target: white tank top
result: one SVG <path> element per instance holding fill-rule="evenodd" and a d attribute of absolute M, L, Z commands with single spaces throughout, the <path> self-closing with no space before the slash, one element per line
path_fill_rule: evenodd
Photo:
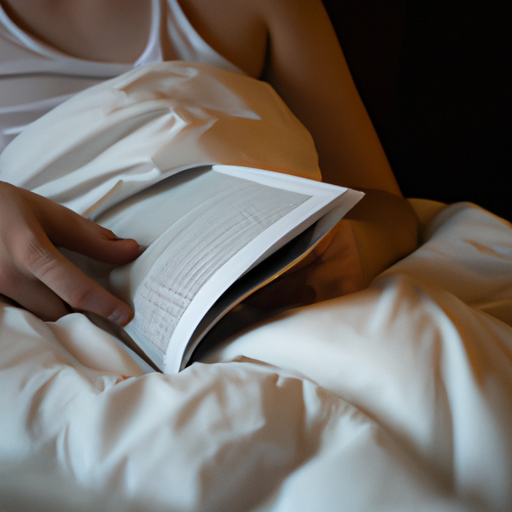
<path fill-rule="evenodd" d="M 0 152 L 24 127 L 76 93 L 88 87 L 142 65 L 165 60 L 181 60 L 202 62 L 242 74 L 242 71 L 216 52 L 202 39 L 189 22 L 176 0 L 152 0 L 152 20 L 149 38 L 145 49 L 134 64 L 123 64 L 88 61 L 64 54 L 25 32 L 12 21 L 0 5 Z"/>

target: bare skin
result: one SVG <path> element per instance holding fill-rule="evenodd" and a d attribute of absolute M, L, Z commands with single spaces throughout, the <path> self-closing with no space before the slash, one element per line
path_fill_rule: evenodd
<path fill-rule="evenodd" d="M 126 325 L 134 315 L 130 307 L 106 291 L 75 267 L 57 250 L 55 246 L 64 247 L 110 264 L 125 264 L 136 258 L 141 252 L 136 240 L 120 240 L 110 231 L 45 198 L 5 183 L 0 182 L 0 288 L 4 294 L 45 320 L 54 320 L 70 312 L 66 304 L 76 309 L 90 311 L 111 319 L 120 325 Z"/>
<path fill-rule="evenodd" d="M 148 36 L 150 26 L 151 4 L 146 0 L 90 0 L 1 0 L 2 5 L 11 19 L 27 32 L 67 55 L 95 61 L 130 63 L 135 61 L 144 49 Z"/>
<path fill-rule="evenodd" d="M 320 157 L 320 166 L 325 181 L 355 188 L 378 189 L 400 195 L 400 191 L 379 140 L 354 84 L 334 31 L 320 0 L 206 0 L 181 0 L 180 4 L 199 34 L 217 51 L 252 77 L 261 78 L 270 83 L 313 135 Z M 133 63 L 143 51 L 149 32 L 150 0 L 1 0 L 9 13 L 23 28 L 64 53 L 89 60 Z"/>
<path fill-rule="evenodd" d="M 208 44 L 250 76 L 269 82 L 311 133 L 318 149 L 320 166 L 325 181 L 366 191 L 366 197 L 337 228 L 331 248 L 337 247 L 339 268 L 343 269 L 341 283 L 327 294 L 321 287 L 315 291 L 317 300 L 362 288 L 375 276 L 389 265 L 408 254 L 417 246 L 417 220 L 407 201 L 403 198 L 380 142 L 354 84 L 334 31 L 320 0 L 180 0 L 180 4 L 191 23 Z M 150 0 L 0 0 L 11 18 L 24 29 L 64 53 L 89 60 L 133 63 L 143 51 L 148 36 L 150 17 Z M 313 265 L 306 265 L 301 280 L 311 282 Z M 5 254 L 15 254 L 5 249 L 0 259 L 0 269 L 12 263 Z M 66 269 L 61 279 L 73 279 L 77 270 L 64 265 Z M 88 296 L 92 305 L 96 293 L 100 304 L 105 292 L 94 290 Z M 50 281 L 46 286 L 63 299 L 69 301 Z M 108 317 L 111 310 L 95 306 L 98 314 Z M 0 292 L 13 298 L 0 279 Z M 22 296 L 16 301 L 36 312 Z M 90 305 L 77 304 L 79 309 L 91 310 Z M 317 251 L 316 262 L 322 264 L 322 255 Z M 61 309 L 49 317 L 55 318 L 63 314 Z M 329 244 L 322 249 L 329 252 Z"/>

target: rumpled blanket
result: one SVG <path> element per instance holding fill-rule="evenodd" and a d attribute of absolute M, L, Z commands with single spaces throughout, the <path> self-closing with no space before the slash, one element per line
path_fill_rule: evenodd
<path fill-rule="evenodd" d="M 172 377 L 153 372 L 132 352 L 81 314 L 71 314 L 54 323 L 46 323 L 5 301 L 0 304 L 0 508 L 7 510 L 127 510 L 296 512 L 305 511 L 509 511 L 512 507 L 512 230 L 510 224 L 475 205 L 463 202 L 448 206 L 426 201 L 411 201 L 423 221 L 423 243 L 418 250 L 377 277 L 366 290 L 283 313 L 230 338 L 201 361 Z M 132 154 L 137 163 L 112 172 L 106 180 L 77 181 L 74 189 L 66 170 L 73 161 L 64 154 L 49 156 L 53 147 L 41 132 L 41 142 L 32 155 L 16 155 L 11 145 L 5 159 L 11 176 L 95 218 L 115 201 L 138 189 L 138 185 L 124 185 L 133 168 L 156 177 L 164 166 Z M 76 169 L 79 174 L 96 162 L 115 161 L 112 142 L 99 148 L 102 138 L 91 135 L 95 154 Z M 38 137 L 37 124 L 16 140 L 19 148 Z M 241 82 L 230 90 L 241 98 L 252 95 Z M 42 177 L 55 159 L 63 163 L 56 175 Z M 64 122 L 66 105 L 50 114 Z M 36 173 L 25 165 L 44 159 Z M 131 153 L 120 138 L 121 156 Z M 314 159 L 302 168 L 304 172 L 315 169 Z M 264 152 L 251 156 L 254 165 Z M 224 71 L 214 77 L 222 84 Z"/>

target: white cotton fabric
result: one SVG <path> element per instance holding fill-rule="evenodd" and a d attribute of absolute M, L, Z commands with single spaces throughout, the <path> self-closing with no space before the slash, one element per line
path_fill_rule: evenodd
<path fill-rule="evenodd" d="M 54 490 L 46 499 L 55 510 L 64 510 L 80 496 L 82 504 L 104 504 L 105 509 L 195 511 L 381 511 L 385 510 L 508 511 L 512 504 L 512 327 L 467 303 L 449 289 L 470 269 L 482 280 L 500 270 L 505 280 L 485 293 L 503 296 L 512 263 L 512 230 L 505 222 L 469 203 L 448 207 L 432 223 L 432 237 L 415 253 L 393 267 L 362 292 L 291 311 L 230 340 L 203 364 L 197 363 L 175 376 L 147 373 L 108 335 L 77 313 L 48 324 L 13 306 L 2 305 L 0 328 L 0 458 L 4 474 L 0 484 L 0 499 L 33 505 L 43 481 Z M 488 249 L 469 259 L 457 257 L 475 245 Z M 430 267 L 443 272 L 423 272 Z"/>
<path fill-rule="evenodd" d="M 0 151 L 29 124 L 75 94 L 91 86 L 124 73 L 133 68 L 152 63 L 167 60 L 181 60 L 207 63 L 234 72 L 243 73 L 239 69 L 219 54 L 204 41 L 187 19 L 177 0 L 151 0 L 152 16 L 150 31 L 145 49 L 133 64 L 111 63 L 90 61 L 67 55 L 24 31 L 12 21 L 0 4 Z"/>
<path fill-rule="evenodd" d="M 206 64 L 173 61 L 143 66 L 95 86 L 75 96 L 25 129 L 0 155 L 0 179 L 32 190 L 93 219 L 121 201 L 181 170 L 214 163 L 259 167 L 320 180 L 317 155 L 311 136 L 269 85 L 249 77 Z"/>
<path fill-rule="evenodd" d="M 204 360 L 171 377 L 153 372 L 111 336 L 77 313 L 53 323 L 45 323 L 12 304 L 0 303 L 0 509 L 92 510 L 305 512 L 374 511 L 510 511 L 512 500 L 512 226 L 473 204 L 461 203 L 446 207 L 415 201 L 419 213 L 441 210 L 423 223 L 424 242 L 418 250 L 380 275 L 366 290 L 287 312 L 228 340 Z M 68 112 L 81 116 L 79 96 L 32 125 L 3 153 L 1 169 L 8 176 L 95 215 L 110 196 L 132 178 L 128 168 L 149 169 L 146 185 L 176 163 L 204 164 L 204 155 L 223 157 L 206 143 L 209 131 L 185 130 L 177 137 L 156 136 L 166 158 L 150 158 L 155 130 L 135 116 L 134 130 L 116 128 L 130 122 L 128 112 L 159 112 L 139 105 L 158 105 L 159 95 L 153 92 L 130 94 L 120 92 L 117 111 L 110 105 L 102 119 L 91 116 L 91 123 L 68 124 Z M 276 107 L 273 95 L 231 77 L 199 64 L 193 72 L 182 63 L 165 68 L 167 73 L 184 74 L 183 84 L 214 83 L 208 115 L 216 115 L 224 142 L 223 153 L 228 161 L 248 150 L 255 165 L 270 165 L 279 147 L 269 143 L 270 152 L 251 148 L 252 136 L 240 137 L 239 112 L 262 110 L 262 123 L 277 115 L 286 137 L 302 137 L 302 129 Z M 125 78 L 131 86 L 161 68 L 157 65 L 130 72 Z M 94 94 L 111 99 L 108 90 L 101 87 L 84 96 L 83 110 L 88 110 Z M 141 171 L 130 186 L 136 192 L 147 173 Z M 294 153 L 287 154 L 289 171 L 300 161 Z M 208 89 L 201 87 L 193 93 L 200 99 Z M 188 153 L 178 147 L 183 135 Z M 123 163 L 107 172 L 117 158 Z M 75 158 L 80 166 L 68 168 Z M 141 225 L 154 219 L 139 218 Z"/>

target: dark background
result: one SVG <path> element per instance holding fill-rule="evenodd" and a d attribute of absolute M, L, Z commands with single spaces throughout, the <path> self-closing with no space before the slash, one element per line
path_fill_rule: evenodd
<path fill-rule="evenodd" d="M 324 0 L 343 48 L 357 86 L 371 116 L 405 196 L 428 198 L 445 202 L 472 201 L 512 221 L 511 187 L 508 181 L 512 173 L 511 100 L 512 86 L 511 1 L 459 1 L 447 0 L 443 2 L 419 0 Z"/>

